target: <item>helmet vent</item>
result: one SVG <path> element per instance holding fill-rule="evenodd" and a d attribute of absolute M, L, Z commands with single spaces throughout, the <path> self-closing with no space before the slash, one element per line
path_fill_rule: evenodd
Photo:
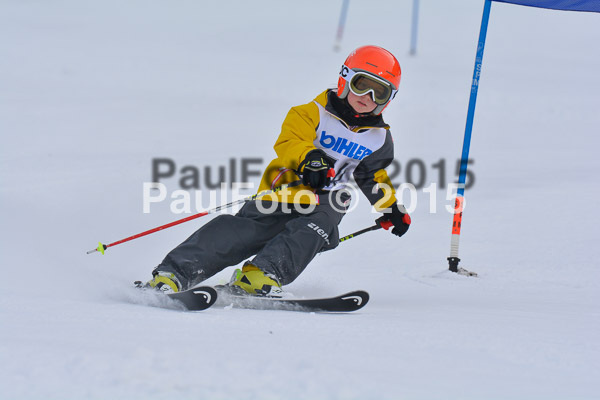
<path fill-rule="evenodd" d="M 385 72 L 386 72 L 394 77 L 396 77 L 396 75 L 386 70 Z"/>
<path fill-rule="evenodd" d="M 370 65 L 376 68 L 378 68 L 378 66 L 374 64 L 367 62 L 365 63 L 369 65 Z"/>

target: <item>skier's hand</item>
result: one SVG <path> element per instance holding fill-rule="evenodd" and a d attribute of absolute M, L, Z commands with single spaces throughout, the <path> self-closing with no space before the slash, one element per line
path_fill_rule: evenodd
<path fill-rule="evenodd" d="M 326 186 L 331 182 L 331 177 L 332 173 L 330 171 L 332 162 L 322 150 L 318 149 L 309 152 L 299 166 L 298 170 L 302 177 L 302 183 L 315 189 L 321 189 Z"/>
<path fill-rule="evenodd" d="M 382 223 L 388 221 L 392 223 L 394 227 L 391 232 L 399 237 L 403 236 L 407 232 L 409 228 L 411 223 L 411 219 L 404 206 L 395 204 L 390 207 L 384 211 L 384 215 L 376 220 L 376 223 L 382 225 L 386 231 L 389 227 Z"/>

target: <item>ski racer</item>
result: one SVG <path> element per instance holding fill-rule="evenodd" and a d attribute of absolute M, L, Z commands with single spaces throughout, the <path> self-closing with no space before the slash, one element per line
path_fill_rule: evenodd
<path fill-rule="evenodd" d="M 153 272 L 153 278 L 145 285 L 166 292 L 178 292 L 192 287 L 228 267 L 246 261 L 241 270 L 236 270 L 230 284 L 237 289 L 256 295 L 275 295 L 281 291 L 281 287 L 294 281 L 320 251 L 332 249 L 339 245 L 338 226 L 349 205 L 350 196 L 345 187 L 351 176 L 374 208 L 384 214 L 376 222 L 390 221 L 394 227 L 391 232 L 398 236 L 404 235 L 412 222 L 404 207 L 398 204 L 393 187 L 385 171 L 394 158 L 394 148 L 389 126 L 384 122 L 381 113 L 395 96 L 400 82 L 401 69 L 397 59 L 388 51 L 378 46 L 363 46 L 353 51 L 347 58 L 341 68 L 336 89 L 326 90 L 309 103 L 291 108 L 283 123 L 281 132 L 274 146 L 277 156 L 264 171 L 258 191 L 272 191 L 258 200 L 247 202 L 236 215 L 220 215 L 203 226 L 169 253 Z M 291 184 L 284 190 L 276 190 L 285 184 Z"/>

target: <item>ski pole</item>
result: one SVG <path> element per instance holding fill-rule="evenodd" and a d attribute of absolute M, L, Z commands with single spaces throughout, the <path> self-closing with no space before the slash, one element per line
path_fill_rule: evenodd
<path fill-rule="evenodd" d="M 386 230 L 387 230 L 392 227 L 393 227 L 393 223 L 390 221 L 383 221 L 381 222 L 376 224 L 345 236 L 339 239 L 339 243 L 341 243 L 345 241 L 368 232 L 378 230 L 382 228 Z M 322 252 L 327 251 L 332 249 L 327 249 L 320 252 Z"/>
<path fill-rule="evenodd" d="M 367 228 L 358 231 L 340 238 L 339 242 L 341 243 L 347 240 L 348 240 L 365 233 L 383 228 L 383 229 L 387 230 L 394 225 L 391 221 L 383 221 Z"/>
<path fill-rule="evenodd" d="M 105 250 L 109 248 L 153 233 L 162 230 L 208 215 L 246 202 L 255 200 L 260 197 L 278 192 L 288 188 L 300 185 L 303 180 L 297 180 L 290 183 L 282 185 L 271 190 L 266 190 L 245 198 L 198 213 L 152 229 L 140 233 L 117 241 L 106 245 L 99 242 L 98 247 L 87 252 L 87 254 L 98 252 L 104 254 Z"/>

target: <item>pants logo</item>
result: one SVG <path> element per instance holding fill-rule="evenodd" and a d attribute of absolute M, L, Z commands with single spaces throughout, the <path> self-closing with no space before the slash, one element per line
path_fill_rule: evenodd
<path fill-rule="evenodd" d="M 309 223 L 307 226 L 312 229 L 319 235 L 323 238 L 328 245 L 330 244 L 329 237 L 329 235 L 321 228 L 315 224 L 313 223 Z"/>

